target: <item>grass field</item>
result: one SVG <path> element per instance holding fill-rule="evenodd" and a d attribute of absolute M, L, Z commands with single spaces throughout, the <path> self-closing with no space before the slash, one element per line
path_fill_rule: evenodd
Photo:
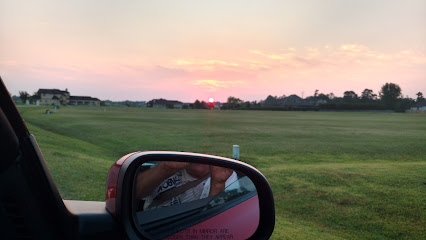
<path fill-rule="evenodd" d="M 197 152 L 231 157 L 233 144 L 240 145 L 240 159 L 261 170 L 269 181 L 274 193 L 276 212 L 276 225 L 272 239 L 426 239 L 426 115 L 385 113 L 280 112 L 254 111 L 163 110 L 121 107 L 61 107 L 58 112 L 50 115 L 43 114 L 46 108 L 19 108 L 31 132 L 35 135 L 58 187 L 64 199 L 104 200 L 105 180 L 107 171 L 115 160 L 130 152 L 145 150 L 171 150 Z"/>

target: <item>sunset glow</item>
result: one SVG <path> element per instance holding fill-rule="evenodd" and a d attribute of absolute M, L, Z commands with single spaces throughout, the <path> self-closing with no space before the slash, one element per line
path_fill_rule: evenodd
<path fill-rule="evenodd" d="M 191 102 L 213 94 L 217 101 L 225 101 L 229 95 L 249 101 L 265 99 L 269 95 L 280 96 L 294 94 L 308 96 L 313 94 L 315 90 L 340 96 L 348 89 L 359 93 L 366 88 L 372 89 L 376 94 L 384 83 L 393 82 L 400 85 L 404 94 L 413 98 L 418 91 L 426 93 L 426 31 L 424 27 L 426 20 L 426 2 L 419 0 L 404 2 L 398 1 L 374 2 L 368 1 L 330 1 L 322 2 L 305 0 L 300 2 L 274 1 L 269 2 L 225 1 L 203 2 L 194 1 L 148 2 L 143 1 L 125 4 L 96 1 L 82 1 L 62 2 L 40 1 L 34 2 L 0 1 L 0 74 L 11 92 L 16 95 L 22 89 L 31 93 L 41 88 L 69 89 L 74 95 L 88 95 L 111 100 L 150 100 L 154 98 L 163 98 Z"/>

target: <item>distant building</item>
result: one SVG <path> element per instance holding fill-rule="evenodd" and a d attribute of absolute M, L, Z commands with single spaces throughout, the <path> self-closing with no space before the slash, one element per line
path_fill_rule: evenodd
<path fill-rule="evenodd" d="M 64 105 L 68 104 L 70 96 L 70 94 L 67 90 L 63 91 L 58 89 L 39 89 L 37 93 L 40 97 L 40 104 L 44 104 L 49 105 L 53 104 L 58 105 Z"/>
<path fill-rule="evenodd" d="M 147 105 L 146 101 L 128 101 L 130 100 L 122 101 L 117 101 L 105 100 L 105 105 L 118 106 L 124 106 L 141 107 L 147 107 Z"/>
<path fill-rule="evenodd" d="M 424 101 L 420 101 L 413 106 L 412 105 L 411 110 L 415 110 L 418 111 L 416 110 L 426 111 L 426 100 L 422 100 Z"/>
<path fill-rule="evenodd" d="M 306 103 L 305 106 L 318 106 L 322 104 L 326 104 L 328 102 L 324 99 L 320 99 L 319 97 L 310 96 L 312 97 L 308 97 L 304 99 L 305 103 Z"/>
<path fill-rule="evenodd" d="M 67 104 L 72 105 L 85 105 L 96 106 L 100 106 L 100 101 L 98 98 L 94 98 L 87 96 L 70 96 L 69 103 Z"/>
<path fill-rule="evenodd" d="M 22 102 L 22 99 L 18 96 L 14 96 L 16 95 L 12 96 L 13 101 L 18 102 Z"/>
<path fill-rule="evenodd" d="M 182 108 L 185 109 L 193 109 L 193 103 L 183 103 Z"/>
<path fill-rule="evenodd" d="M 216 109 L 221 109 L 223 105 L 222 103 L 218 102 L 214 102 L 213 108 Z"/>
<path fill-rule="evenodd" d="M 123 101 L 118 105 L 123 105 L 137 107 L 146 107 L 147 105 L 146 101 L 133 101 L 125 100 L 127 101 Z"/>
<path fill-rule="evenodd" d="M 179 101 L 162 99 L 153 99 L 147 103 L 147 107 L 158 108 L 165 108 L 182 109 L 183 107 L 183 103 Z"/>
<path fill-rule="evenodd" d="M 40 97 L 40 104 L 51 105 L 51 104 L 58 105 L 86 105 L 99 106 L 101 101 L 97 98 L 93 98 L 88 96 L 70 96 L 70 94 L 67 89 L 65 91 L 57 89 L 39 89 L 37 93 Z"/>

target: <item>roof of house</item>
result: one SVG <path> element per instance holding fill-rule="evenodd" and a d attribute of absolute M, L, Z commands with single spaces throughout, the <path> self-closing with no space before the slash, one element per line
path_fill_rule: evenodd
<path fill-rule="evenodd" d="M 68 93 L 69 95 L 69 92 L 68 91 L 64 91 L 57 89 L 40 89 L 39 88 L 38 93 L 43 94 L 63 94 Z"/>
<path fill-rule="evenodd" d="M 70 96 L 70 101 L 101 101 L 97 98 L 93 98 L 88 96 Z"/>

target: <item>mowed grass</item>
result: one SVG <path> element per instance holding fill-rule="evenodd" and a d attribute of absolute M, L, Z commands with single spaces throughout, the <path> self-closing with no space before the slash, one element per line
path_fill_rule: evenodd
<path fill-rule="evenodd" d="M 19 108 L 31 132 L 35 134 L 56 183 L 64 199 L 104 200 L 105 180 L 107 171 L 114 161 L 130 152 L 148 150 L 170 150 L 196 152 L 231 157 L 233 144 L 240 145 L 240 158 L 262 171 L 270 183 L 274 193 L 276 212 L 276 227 L 271 239 L 426 239 L 426 115 L 387 113 L 280 112 L 254 111 L 165 110 L 121 107 L 73 107 L 67 106 L 50 115 L 44 115 L 45 108 Z"/>

